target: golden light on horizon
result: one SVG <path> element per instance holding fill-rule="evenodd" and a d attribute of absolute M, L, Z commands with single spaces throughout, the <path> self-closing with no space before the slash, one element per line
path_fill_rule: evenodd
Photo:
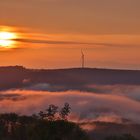
<path fill-rule="evenodd" d="M 10 32 L 6 32 L 8 31 L 4 32 L 2 32 L 4 31 L 0 32 L 0 46 L 3 47 L 7 48 L 5 47 L 12 48 L 12 46 L 14 43 L 13 38 L 14 40 L 17 36 L 16 33 Z"/>

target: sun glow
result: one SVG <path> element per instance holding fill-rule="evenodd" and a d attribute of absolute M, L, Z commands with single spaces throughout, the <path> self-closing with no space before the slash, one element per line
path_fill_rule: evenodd
<path fill-rule="evenodd" d="M 13 39 L 17 38 L 16 37 L 16 34 L 11 32 L 0 32 L 0 46 L 3 47 L 12 47 L 12 46 L 14 43 Z"/>

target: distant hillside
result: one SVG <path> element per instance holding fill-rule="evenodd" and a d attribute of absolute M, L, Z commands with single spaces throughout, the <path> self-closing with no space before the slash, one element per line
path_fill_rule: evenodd
<path fill-rule="evenodd" d="M 140 129 L 140 125 L 138 124 L 130 124 L 132 123 L 128 124 L 130 123 L 122 124 L 113 123 L 103 122 L 92 122 L 94 123 L 85 124 L 87 123 L 79 124 L 84 127 L 84 124 L 86 129 L 86 127 L 89 128 L 94 128 L 90 130 L 88 130 L 89 137 L 90 135 L 91 140 L 105 140 L 106 137 L 113 135 L 116 136 L 114 135 L 130 134 L 134 136 L 139 139 L 140 139 L 140 135 L 139 131 Z M 115 140 L 114 138 L 113 140 Z"/>
<path fill-rule="evenodd" d="M 132 85 L 140 85 L 140 71 L 136 70 L 121 70 L 103 69 L 87 68 L 83 68 L 61 69 L 47 70 L 27 69 L 21 66 L 10 66 L 8 67 L 0 67 L 0 88 L 1 90 L 5 89 L 14 88 L 18 88 L 31 85 L 33 84 L 44 83 L 48 83 L 54 85 L 64 85 L 68 87 L 69 88 L 77 88 L 88 84 L 105 85 L 119 84 Z"/>

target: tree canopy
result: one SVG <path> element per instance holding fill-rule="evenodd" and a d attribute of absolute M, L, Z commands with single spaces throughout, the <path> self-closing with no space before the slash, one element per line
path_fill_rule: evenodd
<path fill-rule="evenodd" d="M 70 107 L 68 103 L 65 103 L 63 108 L 58 111 L 58 107 L 54 105 L 49 105 L 49 107 L 44 111 L 40 111 L 37 116 L 36 114 L 35 114 L 31 116 L 19 115 L 14 113 L 0 114 L 0 140 L 88 140 L 88 137 L 86 133 L 80 128 L 78 124 L 68 121 L 67 118 L 70 112 Z"/>

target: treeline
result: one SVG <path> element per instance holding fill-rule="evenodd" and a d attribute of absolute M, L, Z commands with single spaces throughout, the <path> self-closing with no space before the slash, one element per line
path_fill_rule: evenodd
<path fill-rule="evenodd" d="M 71 106 L 67 103 L 65 103 L 63 107 L 59 110 L 58 106 L 53 105 L 49 105 L 49 106 L 45 111 L 41 111 L 37 114 L 35 114 L 31 116 L 19 115 L 15 113 L 10 113 L 0 114 L 0 140 L 89 140 L 88 134 L 82 129 L 80 127 L 78 124 L 68 121 L 68 117 L 71 111 Z M 126 135 L 117 136 L 119 135 L 113 136 L 109 136 L 104 140 L 137 140 L 136 138 L 129 134 L 124 134 Z"/>
<path fill-rule="evenodd" d="M 76 124 L 67 120 L 69 115 L 71 111 L 71 109 L 68 103 L 65 103 L 64 107 L 59 110 L 61 111 L 58 111 L 58 107 L 54 105 L 49 105 L 49 106 L 45 111 L 41 111 L 37 114 L 35 114 L 31 116 L 26 116 L 20 115 L 13 113 L 1 114 L 0 117 L 0 140 L 87 140 L 89 139 L 86 133 Z"/>

